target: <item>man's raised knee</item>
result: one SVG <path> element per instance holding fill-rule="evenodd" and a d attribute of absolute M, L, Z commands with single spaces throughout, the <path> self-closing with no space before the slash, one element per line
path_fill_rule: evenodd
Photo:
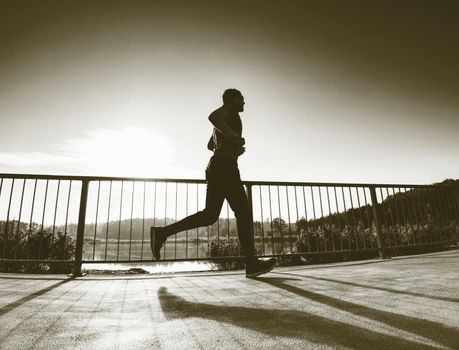
<path fill-rule="evenodd" d="M 206 218 L 206 225 L 208 226 L 214 224 L 219 218 L 219 213 L 217 212 L 212 212 L 204 210 Z"/>

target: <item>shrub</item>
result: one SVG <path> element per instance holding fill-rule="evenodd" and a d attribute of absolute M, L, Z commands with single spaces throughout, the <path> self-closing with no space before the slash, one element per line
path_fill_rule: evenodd
<path fill-rule="evenodd" d="M 9 261 L 0 261 L 0 271 L 5 272 L 46 273 L 71 273 L 73 266 L 73 261 L 68 261 L 74 258 L 75 252 L 75 244 L 73 239 L 59 230 L 54 236 L 51 228 L 45 228 L 41 229 L 39 225 L 34 224 L 29 228 L 27 224 L 19 223 L 19 228 L 15 222 L 10 222 L 7 230 L 4 223 L 3 229 L 0 233 L 0 252 L 3 258 Z M 39 262 L 26 260 L 40 260 Z"/>
<path fill-rule="evenodd" d="M 238 238 L 220 238 L 214 237 L 210 242 L 210 248 L 207 254 L 208 257 L 233 257 L 231 258 L 210 259 L 216 265 L 219 270 L 230 270 L 245 269 L 245 260 L 242 254 Z M 261 254 L 261 251 L 259 249 L 255 249 L 255 255 Z"/>
<path fill-rule="evenodd" d="M 241 256 L 241 250 L 239 240 L 236 238 L 213 238 L 210 242 L 210 248 L 207 254 L 208 257 L 228 257 L 226 256 L 236 257 Z M 212 259 L 211 261 L 216 265 L 219 270 L 230 270 L 241 269 L 245 267 L 244 258 L 237 259 L 233 258 L 229 258 L 227 259 Z"/>

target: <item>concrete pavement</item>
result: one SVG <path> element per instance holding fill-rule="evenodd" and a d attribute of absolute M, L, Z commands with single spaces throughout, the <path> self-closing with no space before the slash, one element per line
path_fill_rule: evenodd
<path fill-rule="evenodd" d="M 242 271 L 168 275 L 104 276 L 90 275 L 73 280 L 64 276 L 0 274 L 0 349 L 281 349 L 459 349 L 459 250 L 383 260 L 372 260 L 348 263 L 278 268 L 261 279 L 246 279 Z"/>

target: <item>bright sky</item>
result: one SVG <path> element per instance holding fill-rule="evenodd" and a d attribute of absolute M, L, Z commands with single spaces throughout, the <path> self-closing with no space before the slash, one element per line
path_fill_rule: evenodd
<path fill-rule="evenodd" d="M 212 127 L 207 118 L 211 111 L 219 107 L 223 90 L 232 86 L 241 90 L 246 100 L 245 112 L 241 114 L 248 149 L 239 162 L 243 180 L 396 183 L 430 183 L 459 177 L 459 105 L 457 98 L 459 87 L 459 57 L 455 34 L 459 29 L 454 17 L 458 6 L 444 2 L 439 5 L 418 4 L 414 10 L 394 2 L 388 5 L 369 5 L 356 0 L 343 7 L 317 2 L 255 2 L 185 1 L 79 2 L 62 1 L 33 3 L 20 6 L 6 1 L 0 14 L 0 172 L 151 177 L 156 178 L 203 178 L 206 164 L 211 155 L 206 146 Z"/>

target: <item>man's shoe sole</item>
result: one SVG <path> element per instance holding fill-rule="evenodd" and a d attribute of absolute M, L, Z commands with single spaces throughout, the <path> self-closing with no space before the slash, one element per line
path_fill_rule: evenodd
<path fill-rule="evenodd" d="M 246 273 L 246 278 L 254 278 L 258 276 L 269 272 L 274 268 L 275 264 L 274 263 L 271 267 L 265 270 L 256 272 L 255 273 L 247 274 Z"/>

